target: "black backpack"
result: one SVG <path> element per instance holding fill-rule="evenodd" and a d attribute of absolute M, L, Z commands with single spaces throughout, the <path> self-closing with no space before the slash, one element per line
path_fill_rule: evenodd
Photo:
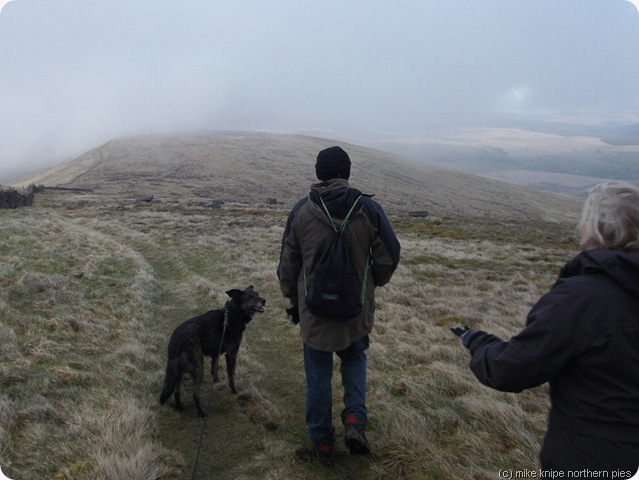
<path fill-rule="evenodd" d="M 363 280 L 358 279 L 357 274 L 351 263 L 349 252 L 343 238 L 343 234 L 349 219 L 360 199 L 361 195 L 355 200 L 338 230 L 327 207 L 320 196 L 321 204 L 332 225 L 335 235 L 329 246 L 322 254 L 315 266 L 313 282 L 307 286 L 306 271 L 304 271 L 305 291 L 306 304 L 310 312 L 318 316 L 335 319 L 348 319 L 356 317 L 361 313 L 365 295 L 369 262 L 367 261 Z"/>

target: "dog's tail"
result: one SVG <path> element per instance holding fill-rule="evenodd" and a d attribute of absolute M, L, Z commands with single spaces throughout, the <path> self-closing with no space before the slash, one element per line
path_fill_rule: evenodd
<path fill-rule="evenodd" d="M 162 391 L 160 397 L 160 404 L 164 404 L 169 398 L 174 391 L 177 385 L 179 377 L 179 361 L 176 359 L 169 359 L 167 364 L 164 383 Z"/>

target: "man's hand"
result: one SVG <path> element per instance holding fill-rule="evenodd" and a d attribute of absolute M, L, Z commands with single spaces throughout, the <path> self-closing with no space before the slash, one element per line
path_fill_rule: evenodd
<path fill-rule="evenodd" d="M 299 309 L 297 305 L 293 304 L 292 306 L 286 309 L 286 312 L 289 320 L 295 325 L 297 325 L 300 321 L 299 313 Z"/>

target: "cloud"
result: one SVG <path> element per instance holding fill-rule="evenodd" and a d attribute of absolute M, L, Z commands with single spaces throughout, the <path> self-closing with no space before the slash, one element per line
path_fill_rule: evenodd
<path fill-rule="evenodd" d="M 318 129 L 341 134 L 396 132 L 419 132 L 436 126 L 487 122 L 490 116 L 508 111 L 523 115 L 543 111 L 614 112 L 639 108 L 639 62 L 635 62 L 639 44 L 639 16 L 627 0 L 540 0 L 467 2 L 463 0 L 388 3 L 381 0 L 303 2 L 284 0 L 278 2 L 202 0 L 167 1 L 119 0 L 14 0 L 1 9 L 0 19 L 0 171 L 12 165 L 32 165 L 80 153 L 118 135 L 197 129 L 256 129 L 290 131 Z"/>
<path fill-rule="evenodd" d="M 524 111 L 528 108 L 532 94 L 531 89 L 525 85 L 521 85 L 509 88 L 500 95 L 497 102 L 497 109 L 507 113 L 517 113 L 523 110 Z"/>

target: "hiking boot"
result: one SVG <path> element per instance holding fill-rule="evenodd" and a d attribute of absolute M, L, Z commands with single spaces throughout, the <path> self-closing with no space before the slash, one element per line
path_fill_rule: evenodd
<path fill-rule="evenodd" d="M 327 440 L 323 440 L 325 441 L 313 442 L 314 451 L 320 461 L 324 464 L 328 466 L 334 465 L 335 459 L 334 442 Z"/>
<path fill-rule="evenodd" d="M 344 420 L 345 432 L 344 436 L 346 445 L 349 449 L 351 454 L 370 454 L 371 452 L 369 443 L 365 435 L 365 422 L 359 419 L 353 414 L 348 414 Z"/>

